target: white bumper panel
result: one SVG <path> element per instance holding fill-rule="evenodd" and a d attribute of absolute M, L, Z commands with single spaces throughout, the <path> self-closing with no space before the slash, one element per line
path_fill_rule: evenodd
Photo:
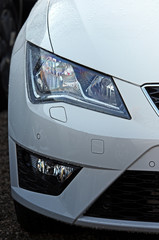
<path fill-rule="evenodd" d="M 110 221 L 88 218 L 79 218 L 83 213 L 98 197 L 111 184 L 126 170 L 134 164 L 147 158 L 147 152 L 151 151 L 150 157 L 159 164 L 156 155 L 156 147 L 158 150 L 159 140 L 158 132 L 159 126 L 158 117 L 143 94 L 141 88 L 117 79 L 115 81 L 130 113 L 132 119 L 128 120 L 100 113 L 86 109 L 63 103 L 33 104 L 28 100 L 27 90 L 25 60 L 25 45 L 21 45 L 23 46 L 13 55 L 10 74 L 9 117 L 10 157 L 12 195 L 15 199 L 25 206 L 38 212 L 54 218 L 72 223 L 78 219 L 77 224 L 82 224 L 86 225 L 90 222 L 97 226 L 113 226 L 121 229 L 131 225 L 131 222 Z M 33 152 L 55 159 L 72 163 L 84 167 L 62 194 L 56 197 L 45 195 L 24 190 L 19 188 L 18 181 L 16 150 L 16 143 Z M 56 113 L 56 119 L 49 115 L 51 107 L 62 107 L 65 112 L 65 121 L 60 121 L 61 112 Z M 153 230 L 158 228 L 158 224 L 149 224 L 149 228 Z M 133 228 L 139 229 L 136 223 L 133 223 Z M 151 166 L 147 164 L 146 170 L 150 170 Z M 142 164 L 140 164 L 140 170 L 142 170 Z M 142 229 L 143 223 L 139 225 Z M 92 151 L 92 141 L 94 145 Z"/>
<path fill-rule="evenodd" d="M 159 223 L 150 222 L 146 223 L 148 222 L 129 221 L 119 220 L 106 219 L 87 217 L 80 217 L 76 222 L 75 224 L 78 225 L 88 227 L 104 229 L 115 230 L 126 230 L 136 232 L 150 232 L 148 233 L 155 232 L 159 232 Z"/>
<path fill-rule="evenodd" d="M 159 123 L 157 115 L 145 97 L 140 87 L 135 86 L 116 79 L 115 81 L 131 115 L 131 120 L 124 119 L 100 113 L 71 105 L 63 103 L 33 104 L 29 101 L 27 93 L 26 75 L 24 58 L 25 54 L 25 45 L 13 57 L 11 68 L 10 81 L 9 112 L 9 135 L 18 143 L 26 148 L 43 155 L 70 162 L 78 165 L 108 169 L 124 170 L 128 168 L 146 152 L 150 149 L 159 145 L 159 138 L 158 133 Z M 67 122 L 63 122 L 52 118 L 50 115 L 50 109 L 53 107 L 64 107 L 67 118 Z M 92 140 L 102 141 L 103 146 L 103 150 L 96 153 L 92 149 Z"/>
<path fill-rule="evenodd" d="M 10 153 L 10 170 L 11 176 L 12 194 L 13 198 L 19 202 L 23 205 L 40 213 L 53 218 L 69 222 L 73 222 L 97 197 L 111 184 L 113 180 L 122 173 L 119 171 L 85 168 L 83 168 L 80 172 L 64 191 L 63 193 L 58 196 L 50 196 L 45 194 L 41 194 L 29 191 L 19 188 L 18 177 L 17 161 L 16 154 L 16 144 L 10 137 L 9 141 Z"/>

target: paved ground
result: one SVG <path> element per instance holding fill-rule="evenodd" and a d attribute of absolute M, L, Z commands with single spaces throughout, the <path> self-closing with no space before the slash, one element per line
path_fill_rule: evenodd
<path fill-rule="evenodd" d="M 63 229 L 58 230 L 54 233 L 32 234 L 30 234 L 22 230 L 17 222 L 15 213 L 14 208 L 13 202 L 10 195 L 9 170 L 8 155 L 8 147 L 7 124 L 7 113 L 7 111 L 0 112 L 0 240 L 16 240 L 14 239 L 23 240 L 70 240 L 117 240 L 125 239 L 128 240 L 144 240 L 152 238 L 154 240 L 159 238 L 159 236 L 152 234 L 139 234 L 123 232 L 103 231 L 95 231 L 97 230 L 78 228 L 76 229 L 72 227 L 67 231 L 63 231 Z"/>

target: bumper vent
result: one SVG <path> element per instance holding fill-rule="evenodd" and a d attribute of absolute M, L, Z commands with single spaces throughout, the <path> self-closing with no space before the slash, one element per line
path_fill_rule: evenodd
<path fill-rule="evenodd" d="M 153 85 L 155 86 L 150 85 L 152 86 L 145 86 L 144 85 L 143 90 L 147 98 L 154 109 L 159 116 L 159 85 Z"/>
<path fill-rule="evenodd" d="M 136 221 L 155 222 L 159 222 L 159 172 L 130 171 L 126 171 L 123 175 L 116 180 L 96 201 L 87 211 L 84 216 L 88 216 L 100 218 L 115 219 Z"/>
<path fill-rule="evenodd" d="M 22 188 L 27 190 L 45 194 L 57 196 L 61 194 L 64 190 L 66 188 L 79 172 L 81 169 L 80 167 L 74 166 L 71 165 L 71 167 L 74 167 L 74 171 L 66 180 L 62 182 L 57 179 L 53 174 L 51 175 L 47 175 L 42 172 L 40 172 L 37 168 L 36 159 L 43 160 L 43 164 L 48 167 L 49 167 L 49 165 L 45 165 L 47 161 L 48 162 L 56 163 L 56 167 L 59 164 L 63 164 L 55 160 L 46 158 L 32 153 L 27 150 L 24 149 L 19 146 L 17 146 L 17 150 L 18 170 L 19 186 Z M 66 163 L 62 163 L 65 165 L 66 166 Z M 70 165 L 67 164 L 69 167 Z"/>

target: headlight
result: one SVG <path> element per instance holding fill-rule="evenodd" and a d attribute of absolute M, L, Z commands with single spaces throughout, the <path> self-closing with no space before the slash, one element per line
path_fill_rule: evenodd
<path fill-rule="evenodd" d="M 29 95 L 31 102 L 35 103 L 48 102 L 64 102 L 97 111 L 121 117 L 125 118 L 130 119 L 130 116 L 113 80 L 110 76 L 94 71 L 90 69 L 71 62 L 35 46 L 29 43 L 27 45 L 27 67 L 28 73 L 29 91 Z"/>

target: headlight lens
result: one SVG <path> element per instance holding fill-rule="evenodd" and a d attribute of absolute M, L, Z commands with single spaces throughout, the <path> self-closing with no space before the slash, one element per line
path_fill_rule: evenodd
<path fill-rule="evenodd" d="M 29 43 L 27 45 L 27 63 L 29 87 L 29 92 L 30 100 L 34 103 L 46 102 L 51 101 L 58 102 L 56 101 L 64 102 L 97 111 L 125 118 L 130 119 L 130 116 L 117 89 L 113 80 L 110 76 L 102 74 L 64 59 L 44 50 Z"/>

